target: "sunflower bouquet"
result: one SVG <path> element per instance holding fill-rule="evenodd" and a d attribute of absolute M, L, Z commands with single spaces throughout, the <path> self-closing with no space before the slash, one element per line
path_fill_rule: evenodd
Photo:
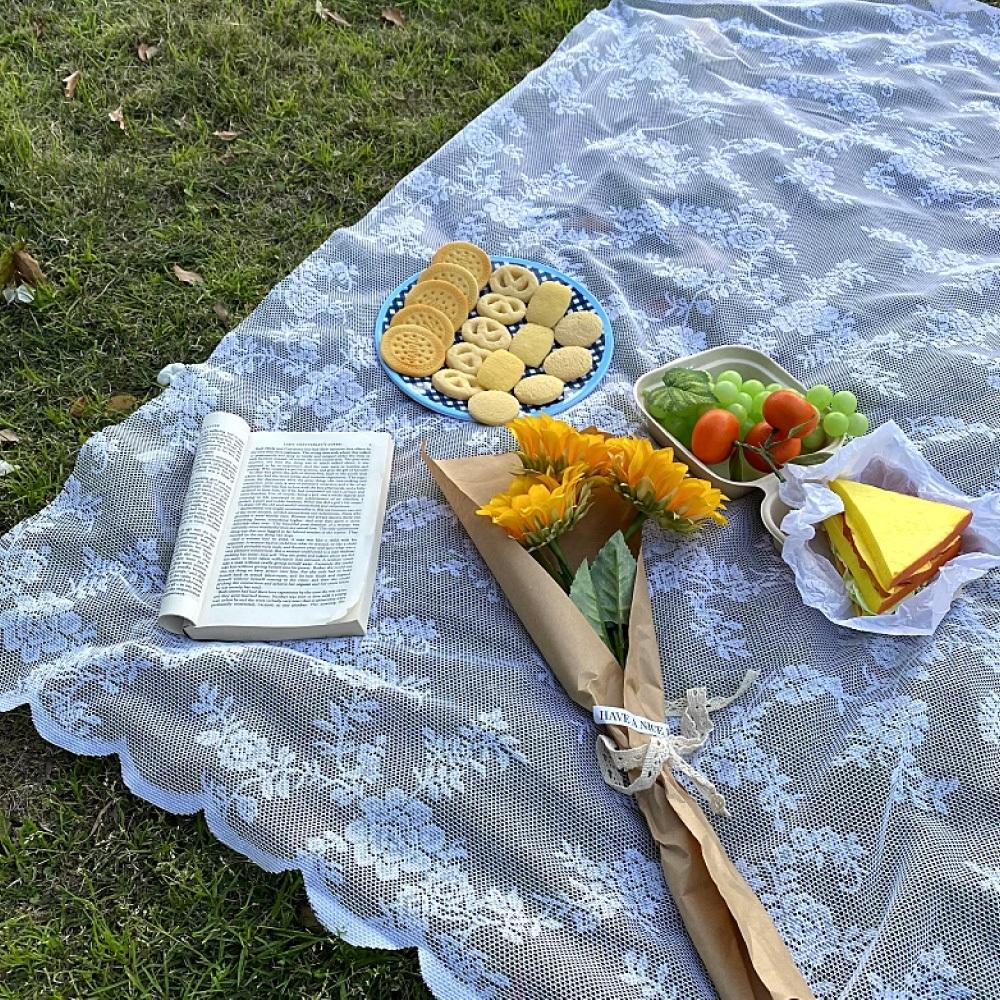
<path fill-rule="evenodd" d="M 654 449 L 648 440 L 630 437 L 614 437 L 595 431 L 579 431 L 563 422 L 544 415 L 516 419 L 507 426 L 518 441 L 521 469 L 506 489 L 476 510 L 524 547 L 556 580 L 623 667 L 628 654 L 629 613 L 638 565 L 628 543 L 649 519 L 668 531 L 691 533 L 706 523 L 725 524 L 723 493 L 704 480 L 689 476 L 687 466 L 674 460 L 672 448 Z M 625 523 L 599 550 L 591 564 L 585 557 L 574 571 L 559 541 L 588 514 L 596 498 L 609 492 L 625 502 Z"/>
<path fill-rule="evenodd" d="M 724 496 L 705 481 L 691 477 L 669 448 L 656 449 L 646 440 L 575 429 L 547 416 L 521 418 L 508 425 L 518 444 L 518 452 L 449 459 L 423 458 L 449 505 L 481 555 L 537 649 L 568 696 L 592 715 L 599 728 L 594 745 L 603 779 L 624 794 L 634 796 L 660 852 L 661 870 L 696 947 L 723 1000 L 768 996 L 780 1000 L 807 1000 L 812 996 L 758 897 L 729 859 L 709 821 L 674 772 L 684 772 L 716 813 L 726 809 L 722 795 L 686 761 L 712 731 L 705 688 L 687 689 L 679 732 L 669 728 L 663 669 L 639 539 L 643 523 L 653 520 L 665 530 L 688 533 L 707 525 L 725 525 Z M 553 774 L 552 788 L 565 777 Z"/>

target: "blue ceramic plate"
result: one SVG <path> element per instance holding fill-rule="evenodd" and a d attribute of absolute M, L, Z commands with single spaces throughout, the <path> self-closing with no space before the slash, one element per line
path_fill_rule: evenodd
<path fill-rule="evenodd" d="M 522 406 L 522 413 L 531 414 L 545 413 L 553 415 L 564 411 L 582 400 L 594 390 L 606 374 L 611 362 L 614 340 L 611 324 L 602 306 L 584 286 L 556 269 L 533 261 L 514 257 L 491 257 L 494 268 L 505 263 L 521 264 L 533 271 L 540 281 L 555 280 L 564 283 L 574 291 L 567 311 L 593 310 L 603 321 L 604 333 L 590 348 L 594 361 L 594 368 L 587 376 L 566 384 L 563 396 L 553 403 L 543 406 Z M 380 362 L 389 378 L 409 397 L 431 410 L 459 420 L 471 420 L 466 401 L 455 400 L 440 393 L 432 386 L 430 377 L 413 377 L 401 375 L 386 366 L 380 352 L 381 340 L 393 317 L 404 305 L 405 296 L 416 283 L 420 273 L 410 277 L 398 286 L 382 306 L 375 327 L 376 348 Z M 526 368 L 525 376 L 542 373 L 542 368 Z M 508 328 L 513 334 L 523 323 Z M 456 334 L 456 343 L 461 339 Z"/>

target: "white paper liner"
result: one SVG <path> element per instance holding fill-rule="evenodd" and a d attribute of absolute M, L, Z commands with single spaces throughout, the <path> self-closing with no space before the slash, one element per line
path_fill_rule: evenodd
<path fill-rule="evenodd" d="M 812 466 L 786 465 L 786 482 L 780 486 L 779 496 L 791 509 L 780 525 L 787 536 L 781 555 L 793 571 L 798 590 L 805 604 L 819 610 L 833 623 L 860 631 L 893 635 L 927 635 L 933 633 L 963 585 L 1000 565 L 1000 492 L 977 498 L 961 494 L 924 459 L 896 423 L 889 421 L 864 437 L 853 440 L 822 464 Z M 857 616 L 840 575 L 829 557 L 824 537 L 817 538 L 816 524 L 843 510 L 843 501 L 824 484 L 841 477 L 972 509 L 973 519 L 962 534 L 962 553 L 945 564 L 930 583 L 904 599 L 892 611 L 878 615 Z"/>

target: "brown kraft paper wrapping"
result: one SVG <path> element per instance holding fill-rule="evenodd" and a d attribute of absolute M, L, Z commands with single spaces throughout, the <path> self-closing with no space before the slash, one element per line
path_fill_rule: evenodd
<path fill-rule="evenodd" d="M 657 722 L 665 717 L 660 658 L 641 553 L 632 604 L 627 664 L 624 671 L 563 590 L 527 551 L 475 510 L 508 487 L 520 464 L 513 454 L 435 461 L 424 453 L 424 459 L 440 488 L 555 676 L 572 699 L 589 712 L 596 704 L 619 707 Z M 659 849 L 664 878 L 687 929 L 721 1000 L 815 1000 L 761 902 L 733 865 L 700 807 L 665 768 L 652 787 L 635 796 Z M 629 514 L 622 503 L 610 494 L 600 497 L 591 512 L 560 542 L 572 566 L 593 555 Z M 639 746 L 649 738 L 620 726 L 605 729 L 619 747 Z"/>

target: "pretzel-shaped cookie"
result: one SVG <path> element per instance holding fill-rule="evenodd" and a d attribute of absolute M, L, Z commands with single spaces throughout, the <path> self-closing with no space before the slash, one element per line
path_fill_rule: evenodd
<path fill-rule="evenodd" d="M 511 342 L 511 335 L 504 325 L 496 320 L 483 316 L 478 316 L 467 320 L 462 324 L 461 335 L 463 340 L 487 351 L 492 351 L 509 348 Z"/>
<path fill-rule="evenodd" d="M 433 387 L 439 392 L 448 397 L 459 400 L 467 400 L 483 390 L 472 375 L 449 368 L 444 368 L 434 373 L 431 380 Z"/>
<path fill-rule="evenodd" d="M 483 362 L 490 352 L 487 350 L 472 343 L 464 341 L 453 345 L 448 350 L 446 356 L 446 363 L 449 368 L 470 376 L 475 376 Z"/>
<path fill-rule="evenodd" d="M 506 326 L 511 326 L 516 324 L 524 318 L 526 311 L 526 304 L 519 299 L 493 292 L 480 296 L 475 310 L 481 315 L 497 321 Z"/>
<path fill-rule="evenodd" d="M 530 269 L 521 265 L 508 263 L 500 266 L 493 273 L 490 279 L 490 287 L 493 292 L 518 299 L 523 302 L 527 302 L 539 286 L 539 279 Z"/>

